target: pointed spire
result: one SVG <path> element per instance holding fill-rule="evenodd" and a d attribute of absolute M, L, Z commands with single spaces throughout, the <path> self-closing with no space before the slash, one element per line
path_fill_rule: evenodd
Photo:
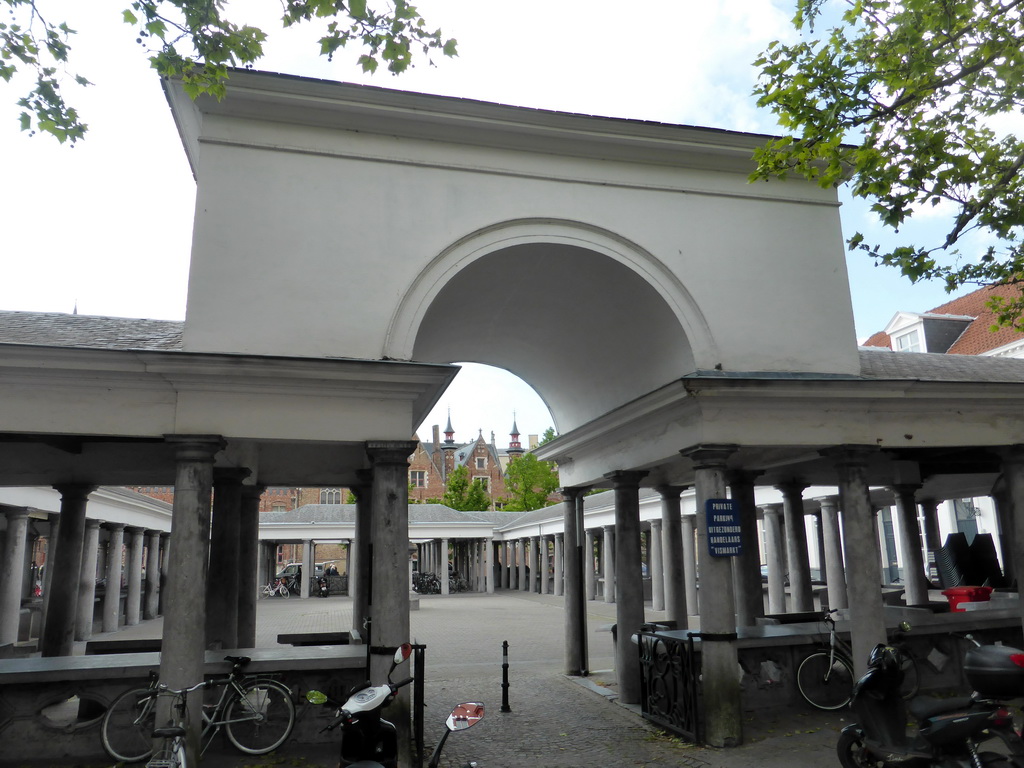
<path fill-rule="evenodd" d="M 454 430 L 451 423 L 451 419 L 450 408 L 448 410 L 448 417 L 447 424 L 445 430 L 445 444 L 449 445 L 454 444 Z"/>
<path fill-rule="evenodd" d="M 515 411 L 513 414 L 513 425 L 510 434 L 510 439 L 508 453 L 512 454 L 523 453 L 524 450 L 519 439 L 520 433 L 516 422 Z"/>

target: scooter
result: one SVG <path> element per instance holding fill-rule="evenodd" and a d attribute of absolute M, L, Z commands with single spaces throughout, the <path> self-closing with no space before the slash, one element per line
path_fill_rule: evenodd
<path fill-rule="evenodd" d="M 842 730 L 836 752 L 843 768 L 910 766 L 914 768 L 1024 768 L 1024 742 L 1014 729 L 1012 712 L 1004 706 L 1003 701 L 1024 696 L 1024 651 L 1004 646 L 976 646 L 965 652 L 964 667 L 968 681 L 975 692 L 969 697 L 938 699 L 922 696 L 905 703 L 899 691 L 902 680 L 901 653 L 896 647 L 879 644 L 871 652 L 866 673 L 855 685 L 850 706 L 858 720 Z M 978 750 L 982 743 L 992 739 L 1000 739 L 1003 748 L 1000 753 Z M 916 731 L 908 735 L 906 727 L 908 711 L 917 724 Z"/>
<path fill-rule="evenodd" d="M 317 579 L 317 593 L 319 597 L 325 597 L 329 596 L 329 584 L 327 578 L 324 576 L 322 576 Z"/>
<path fill-rule="evenodd" d="M 396 650 L 385 684 L 378 686 L 367 685 L 353 692 L 343 704 L 332 703 L 324 693 L 313 690 L 306 693 L 306 700 L 316 705 L 330 704 L 338 707 L 334 720 L 320 732 L 329 731 L 340 726 L 342 730 L 340 768 L 398 768 L 398 751 L 397 730 L 394 724 L 382 718 L 382 709 L 393 701 L 399 690 L 413 681 L 412 676 L 395 683 L 390 680 L 396 666 L 409 658 L 412 648 L 407 642 Z M 443 746 L 449 733 L 474 726 L 484 715 L 484 705 L 476 701 L 457 705 L 447 719 L 447 729 L 433 753 L 427 768 L 437 768 Z"/>

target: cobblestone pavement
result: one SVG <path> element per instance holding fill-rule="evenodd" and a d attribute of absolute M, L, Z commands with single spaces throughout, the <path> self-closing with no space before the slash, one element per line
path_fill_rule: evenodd
<path fill-rule="evenodd" d="M 444 720 L 454 704 L 464 701 L 483 701 L 488 711 L 483 721 L 469 731 L 452 734 L 445 748 L 441 766 L 461 766 L 473 759 L 483 768 L 667 768 L 672 765 L 706 768 L 786 768 L 836 764 L 834 747 L 839 729 L 845 724 L 840 715 L 780 709 L 745 722 L 745 746 L 727 750 L 695 747 L 663 733 L 643 720 L 637 709 L 615 704 L 611 626 L 616 606 L 599 602 L 588 602 L 588 638 L 592 674 L 588 679 L 568 678 L 563 674 L 563 598 L 504 591 L 494 595 L 474 594 L 420 597 L 420 609 L 411 613 L 411 640 L 426 645 L 426 737 L 428 752 L 444 730 Z M 259 602 L 257 645 L 272 648 L 279 632 L 336 631 L 351 627 L 351 602 L 343 597 L 299 599 L 270 598 Z M 245 757 L 233 752 L 207 753 L 202 768 L 240 768 L 244 766 L 276 766 L 298 768 L 336 765 L 338 747 L 289 743 L 274 755 L 261 758 Z M 502 643 L 509 641 L 510 713 L 501 713 Z M 160 619 L 122 630 L 117 637 L 158 637 L 161 631 Z M 647 620 L 656 621 L 665 615 L 647 609 Z"/>

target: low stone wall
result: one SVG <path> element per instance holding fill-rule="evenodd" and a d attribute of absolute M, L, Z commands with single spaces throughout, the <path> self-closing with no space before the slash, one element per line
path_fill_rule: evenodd
<path fill-rule="evenodd" d="M 109 761 L 101 746 L 100 724 L 107 707 L 123 690 L 147 685 L 150 671 L 159 670 L 159 653 L 132 653 L 114 655 L 0 660 L 0 766 L 17 765 L 26 760 Z M 230 665 L 222 659 L 227 655 L 245 655 L 254 659 L 245 672 L 275 677 L 291 689 L 296 699 L 297 721 L 293 738 L 309 742 L 337 740 L 337 735 L 318 733 L 334 710 L 308 705 L 303 696 L 310 689 L 322 690 L 335 700 L 344 699 L 346 690 L 366 680 L 365 649 L 358 645 L 285 649 L 253 649 L 207 652 L 205 670 L 207 677 L 230 673 Z"/>

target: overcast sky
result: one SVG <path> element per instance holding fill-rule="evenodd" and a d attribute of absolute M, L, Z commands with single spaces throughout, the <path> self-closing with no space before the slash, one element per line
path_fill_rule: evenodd
<path fill-rule="evenodd" d="M 81 314 L 184 319 L 195 186 L 159 83 L 120 13 L 126 3 L 41 0 L 39 6 L 79 31 L 73 53 L 76 70 L 96 84 L 86 90 L 67 89 L 91 130 L 73 150 L 45 136 L 31 138 L 18 130 L 15 87 L 0 83 L 0 133 L 4 163 L 0 200 L 0 309 L 69 312 L 76 306 Z M 355 54 L 338 56 L 332 65 L 317 56 L 313 32 L 281 33 L 275 22 L 278 5 L 272 0 L 245 0 L 236 4 L 272 34 L 270 53 L 259 69 L 570 112 L 767 133 L 777 132 L 773 116 L 756 108 L 750 92 L 757 75 L 752 62 L 770 40 L 790 36 L 794 0 L 651 0 L 642 4 L 589 0 L 518 0 L 512 4 L 475 0 L 422 0 L 415 4 L 429 21 L 458 39 L 460 55 L 395 77 L 385 73 L 364 77 L 354 65 Z M 420 430 L 427 439 L 430 423 L 444 425 L 449 407 L 458 440 L 496 432 L 499 445 L 505 445 L 514 410 L 522 435 L 542 433 L 552 423 L 546 409 L 533 392 L 506 377 L 472 378 L 462 373 Z M 862 255 L 848 257 L 858 337 L 882 329 L 897 310 L 923 311 L 949 300 L 939 284 L 910 285 L 893 270 L 876 268 Z M 877 229 L 861 204 L 846 204 L 842 213 L 845 232 L 864 231 L 870 240 Z"/>

